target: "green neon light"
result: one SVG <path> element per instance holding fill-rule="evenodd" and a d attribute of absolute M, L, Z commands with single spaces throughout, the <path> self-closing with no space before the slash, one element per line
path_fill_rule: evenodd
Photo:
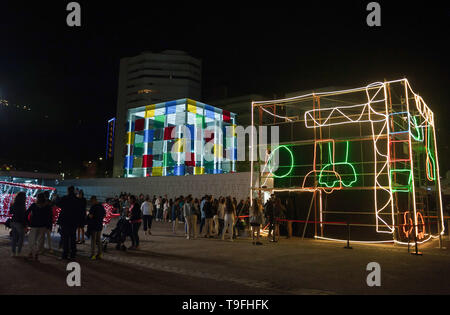
<path fill-rule="evenodd" d="M 345 162 L 342 162 L 334 163 L 331 152 L 332 152 L 331 143 L 331 142 L 328 143 L 329 151 L 329 157 L 330 163 L 326 164 L 322 169 L 319 175 L 319 184 L 324 185 L 328 188 L 332 188 L 336 187 L 336 184 L 340 182 L 345 187 L 351 187 L 357 180 L 357 176 L 355 167 L 352 164 L 348 163 L 349 153 L 349 141 L 346 141 L 346 147 Z M 322 180 L 322 179 L 324 175 L 323 173 L 327 168 L 332 167 L 337 165 L 345 165 L 349 166 L 352 170 L 353 174 L 353 180 L 352 180 L 348 183 L 341 179 L 334 180 L 332 184 L 330 185 L 325 181 Z"/>
<path fill-rule="evenodd" d="M 414 128 L 417 132 L 417 136 L 412 133 L 412 132 L 410 133 L 413 138 L 417 141 L 422 142 L 424 140 L 423 129 L 420 127 L 418 127 L 417 120 L 418 119 L 414 116 L 412 116 L 411 119 L 413 120 Z"/>
<path fill-rule="evenodd" d="M 428 178 L 434 181 L 436 178 L 435 173 L 436 175 L 436 165 L 435 161 L 433 157 L 434 153 L 434 151 L 432 155 L 432 152 L 430 144 L 430 137 L 431 133 L 430 131 L 432 127 L 430 126 L 428 126 L 427 139 L 427 154 L 429 158 L 430 161 L 431 159 L 432 169 L 432 174 L 430 174 L 430 170 L 429 163 L 427 163 L 427 168 L 426 166 Z"/>
<path fill-rule="evenodd" d="M 412 171 L 409 169 L 391 169 L 390 172 L 391 182 L 395 183 L 392 176 L 394 172 L 397 173 L 409 173 L 408 178 L 408 182 L 407 186 L 405 185 L 399 186 L 401 185 L 392 188 L 392 192 L 411 192 L 412 190 Z"/>
<path fill-rule="evenodd" d="M 294 157 L 292 151 L 285 145 L 281 145 L 283 146 L 279 146 L 272 151 L 270 156 L 268 160 L 269 170 L 269 171 L 273 177 L 278 178 L 284 178 L 288 176 L 292 173 L 294 166 Z M 288 172 L 285 174 L 281 176 L 276 175 L 273 173 L 273 169 L 270 164 L 270 163 L 275 152 L 281 148 L 285 148 L 289 153 L 291 158 L 291 165 L 288 167 L 290 168 Z"/>

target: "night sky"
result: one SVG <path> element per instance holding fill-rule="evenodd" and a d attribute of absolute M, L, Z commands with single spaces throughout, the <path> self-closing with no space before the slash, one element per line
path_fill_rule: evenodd
<path fill-rule="evenodd" d="M 313 1 L 308 6 L 302 1 L 270 2 L 238 1 L 198 3 L 172 1 L 163 6 L 155 1 L 136 2 L 131 1 L 78 1 L 82 8 L 82 28 L 71 28 L 66 25 L 66 5 L 71 1 L 37 1 L 21 3 L 17 1 L 2 1 L 0 5 L 0 97 L 14 104 L 31 107 L 31 111 L 0 108 L 0 162 L 12 164 L 24 170 L 57 171 L 57 161 L 63 161 L 64 168 L 73 168 L 104 155 L 106 140 L 106 121 L 116 115 L 119 58 L 137 55 L 143 51 L 159 52 L 168 49 L 184 50 L 203 61 L 203 100 L 214 98 L 213 89 L 226 85 L 230 96 L 257 93 L 271 97 L 294 91 L 333 86 L 358 87 L 377 81 L 408 78 L 413 89 L 423 97 L 437 117 L 441 172 L 449 169 L 449 103 L 450 98 L 448 49 L 450 6 L 439 2 L 379 1 L 382 9 L 382 27 L 369 28 L 366 23 L 368 1 Z"/>

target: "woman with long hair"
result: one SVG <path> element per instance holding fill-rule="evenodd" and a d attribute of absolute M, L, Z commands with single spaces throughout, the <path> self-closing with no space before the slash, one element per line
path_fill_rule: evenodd
<path fill-rule="evenodd" d="M 12 216 L 11 220 L 12 236 L 11 248 L 12 250 L 11 256 L 13 257 L 20 256 L 23 245 L 25 230 L 26 221 L 25 217 L 26 209 L 26 196 L 25 192 L 19 192 L 16 196 L 14 202 L 10 208 L 10 213 Z"/>
<path fill-rule="evenodd" d="M 253 201 L 253 205 L 250 208 L 250 221 L 253 245 L 261 245 L 263 244 L 259 241 L 260 237 L 260 230 L 263 218 L 263 208 L 261 204 L 260 200 L 255 198 Z M 256 236 L 256 242 L 255 239 L 255 234 Z"/>
<path fill-rule="evenodd" d="M 226 239 L 225 238 L 225 233 L 229 232 L 230 236 L 230 241 L 233 241 L 233 230 L 234 222 L 236 215 L 236 211 L 232 202 L 231 197 L 227 197 L 225 202 L 224 215 L 224 226 L 222 234 L 222 240 Z"/>
<path fill-rule="evenodd" d="M 129 213 L 129 220 L 131 224 L 131 234 L 132 246 L 128 249 L 130 249 L 134 250 L 139 249 L 139 242 L 140 244 L 139 235 L 139 231 L 142 221 L 142 214 L 140 206 L 137 202 L 136 197 L 132 195 L 132 196 L 129 197 L 130 206 Z"/>

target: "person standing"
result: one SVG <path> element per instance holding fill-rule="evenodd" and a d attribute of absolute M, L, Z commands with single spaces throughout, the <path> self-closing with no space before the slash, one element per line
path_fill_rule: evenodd
<path fill-rule="evenodd" d="M 235 217 L 235 210 L 234 206 L 230 197 L 227 197 L 225 204 L 224 213 L 225 213 L 224 218 L 224 226 L 222 234 L 222 240 L 226 239 L 225 238 L 225 235 L 228 231 L 230 234 L 230 241 L 233 241 L 233 228 Z"/>
<path fill-rule="evenodd" d="M 160 221 L 161 219 L 161 204 L 162 202 L 161 197 L 158 197 L 155 202 L 156 214 L 156 221 Z"/>
<path fill-rule="evenodd" d="M 75 259 L 77 251 L 76 240 L 76 232 L 77 228 L 81 225 L 82 220 L 84 220 L 84 216 L 81 216 L 82 212 L 81 210 L 82 206 L 79 198 L 76 197 L 75 193 L 75 189 L 72 185 L 68 189 L 68 194 L 60 199 L 60 200 L 57 204 L 61 211 L 58 220 L 58 224 L 61 228 L 62 243 L 63 247 L 63 251 L 61 259 L 68 259 L 70 255 L 70 259 Z"/>
<path fill-rule="evenodd" d="M 213 210 L 213 205 L 212 207 L 210 196 L 206 196 L 205 200 L 206 200 L 204 207 L 205 221 L 206 227 L 205 238 L 212 238 L 214 233 L 213 228 L 213 219 L 214 215 Z"/>
<path fill-rule="evenodd" d="M 186 201 L 183 206 L 183 213 L 186 225 L 186 229 L 187 239 L 191 239 L 191 237 L 193 229 L 191 217 L 192 215 L 192 200 L 188 197 Z"/>
<path fill-rule="evenodd" d="M 253 245 L 261 245 L 263 244 L 259 241 L 260 237 L 260 230 L 263 219 L 263 208 L 259 200 L 255 198 L 253 201 L 253 205 L 250 208 L 250 221 Z M 256 237 L 256 242 L 255 239 L 255 235 Z"/>
<path fill-rule="evenodd" d="M 219 220 L 218 213 L 219 203 L 218 199 L 214 198 L 213 199 L 211 195 L 211 202 L 213 217 L 214 233 L 217 237 L 219 234 Z"/>
<path fill-rule="evenodd" d="M 205 196 L 201 199 L 200 206 L 200 216 L 201 214 L 200 221 L 200 227 L 199 232 L 201 236 L 203 229 L 203 228 L 205 224 L 206 220 L 204 209 L 204 206 L 206 202 L 207 196 Z"/>
<path fill-rule="evenodd" d="M 140 244 L 139 235 L 139 231 L 142 221 L 142 215 L 141 210 L 139 204 L 138 204 L 135 196 L 130 196 L 130 201 L 129 220 L 131 224 L 131 234 L 132 246 L 128 249 L 134 250 L 139 249 L 139 242 Z"/>
<path fill-rule="evenodd" d="M 151 232 L 152 223 L 154 210 L 152 202 L 150 202 L 150 198 L 147 196 L 145 200 L 142 204 L 141 206 L 141 210 L 143 215 L 143 222 L 144 234 L 147 235 L 152 235 Z"/>
<path fill-rule="evenodd" d="M 268 239 L 271 241 L 275 241 L 275 232 L 274 234 L 275 226 L 274 208 L 274 204 L 275 196 L 271 194 L 271 197 L 266 203 L 264 207 L 264 214 L 269 225 Z"/>
<path fill-rule="evenodd" d="M 176 232 L 178 224 L 181 211 L 180 210 L 180 202 L 179 198 L 176 198 L 174 203 L 172 207 L 172 211 L 171 215 L 172 219 L 172 230 L 174 235 L 176 235 Z"/>
<path fill-rule="evenodd" d="M 224 197 L 220 197 L 219 199 L 218 212 L 219 232 L 218 236 L 222 235 L 224 225 L 225 207 L 225 199 Z"/>
<path fill-rule="evenodd" d="M 50 253 L 53 253 L 52 246 L 51 234 L 53 226 L 53 211 L 54 213 L 53 209 L 54 205 L 52 201 L 50 199 L 50 195 L 49 191 L 45 191 L 44 194 L 47 203 L 50 207 L 52 210 L 52 225 L 50 229 L 46 230 L 44 236 L 41 241 L 39 245 L 39 249 L 40 253 L 43 253 L 44 251 L 45 238 L 47 239 L 47 243 L 48 247 Z"/>
<path fill-rule="evenodd" d="M 191 237 L 192 239 L 196 239 L 197 237 L 198 217 L 199 219 L 200 213 L 200 206 L 198 200 L 192 201 L 192 197 L 190 197 L 191 203 L 191 228 L 191 232 L 192 236 Z"/>
<path fill-rule="evenodd" d="M 278 220 L 284 220 L 285 214 L 286 209 L 282 203 L 280 198 L 276 197 L 275 200 L 273 208 L 274 224 L 273 238 L 273 242 L 277 242 L 276 238 L 280 239 L 279 238 L 280 236 L 280 221 Z"/>
<path fill-rule="evenodd" d="M 103 223 L 106 212 L 102 204 L 98 203 L 96 196 L 92 196 L 90 199 L 91 207 L 89 211 L 88 220 L 88 230 L 90 231 L 91 239 L 91 260 L 97 260 L 102 259 L 102 248 L 101 235 L 103 228 Z M 98 247 L 97 254 L 95 254 L 95 248 Z"/>
<path fill-rule="evenodd" d="M 169 205 L 169 200 L 166 198 L 165 198 L 163 206 L 163 222 L 168 222 Z"/>
<path fill-rule="evenodd" d="M 38 261 L 39 246 L 41 241 L 45 234 L 46 230 L 50 229 L 52 225 L 52 211 L 50 205 L 46 201 L 45 195 L 43 193 L 39 193 L 37 197 L 37 201 L 31 205 L 29 209 L 30 217 L 30 227 L 31 229 L 28 240 L 30 249 L 29 258 L 33 260 Z"/>
<path fill-rule="evenodd" d="M 14 202 L 10 208 L 10 213 L 12 216 L 11 221 L 12 235 L 11 250 L 12 248 L 11 256 L 13 257 L 20 256 L 22 249 L 24 240 L 25 232 L 26 218 L 25 220 L 26 206 L 26 196 L 25 192 L 19 192 L 16 196 Z"/>
<path fill-rule="evenodd" d="M 84 198 L 84 194 L 83 190 L 80 190 L 78 194 L 78 198 L 80 199 L 80 208 L 81 214 L 80 214 L 82 219 L 77 229 L 77 239 L 76 243 L 79 244 L 84 244 L 85 242 L 85 231 L 86 219 L 87 201 L 85 197 Z"/>
<path fill-rule="evenodd" d="M 236 238 L 239 236 L 239 232 L 242 225 L 242 222 L 240 216 L 242 216 L 243 209 L 244 205 L 244 201 L 242 199 L 236 207 L 236 218 L 233 230 L 234 230 L 234 238 Z"/>

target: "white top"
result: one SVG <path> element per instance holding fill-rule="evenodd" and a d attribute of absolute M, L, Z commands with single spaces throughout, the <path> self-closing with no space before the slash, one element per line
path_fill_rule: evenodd
<path fill-rule="evenodd" d="M 141 205 L 141 209 L 143 213 L 143 215 L 153 215 L 153 204 L 150 202 L 146 201 Z"/>

